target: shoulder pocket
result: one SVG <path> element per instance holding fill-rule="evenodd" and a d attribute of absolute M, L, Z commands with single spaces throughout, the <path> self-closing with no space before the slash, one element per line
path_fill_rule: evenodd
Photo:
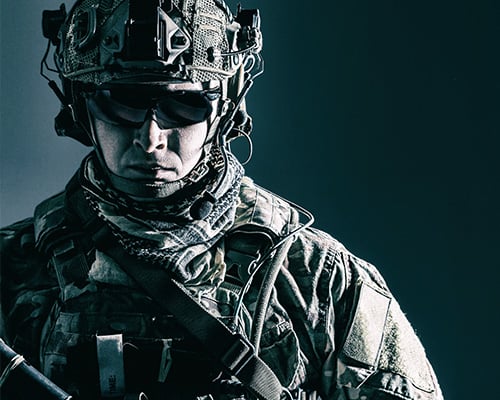
<path fill-rule="evenodd" d="M 382 388 L 386 391 L 397 393 L 412 398 L 408 393 L 432 393 L 437 389 L 432 369 L 429 365 L 424 349 L 414 330 L 401 310 L 397 302 L 390 294 L 361 281 L 357 288 L 357 298 L 355 302 L 355 308 L 347 335 L 339 354 L 339 360 L 338 383 L 342 386 L 358 388 L 376 372 L 381 372 L 384 378 L 380 378 L 380 374 L 370 380 L 370 384 Z"/>
<path fill-rule="evenodd" d="M 354 387 L 358 387 L 377 369 L 383 345 L 385 328 L 391 303 L 391 297 L 387 294 L 382 292 L 361 281 L 357 289 L 357 299 L 355 308 L 348 332 L 339 356 L 343 365 L 342 371 L 339 371 L 340 384 Z"/>

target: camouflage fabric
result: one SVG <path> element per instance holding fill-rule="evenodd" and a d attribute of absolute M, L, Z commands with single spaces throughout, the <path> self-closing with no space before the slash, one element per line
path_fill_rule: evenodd
<path fill-rule="evenodd" d="M 316 391 L 322 399 L 381 399 L 440 400 L 443 396 L 421 343 L 375 267 L 350 253 L 343 245 L 326 233 L 310 227 L 296 235 L 275 284 L 263 331 L 260 356 L 273 370 L 283 385 L 293 393 Z M 45 222 L 28 219 L 1 230 L 1 242 L 3 334 L 8 342 L 51 378 L 69 390 L 81 394 L 81 387 L 89 384 L 95 360 L 82 362 L 95 334 L 122 333 L 148 354 L 164 338 L 179 339 L 173 349 L 184 356 L 174 360 L 164 389 L 174 394 L 180 383 L 188 382 L 204 390 L 210 390 L 213 368 L 196 345 L 185 339 L 186 333 L 132 283 L 118 274 L 102 272 L 116 268 L 104 253 L 96 252 L 89 240 L 80 244 L 90 266 L 90 275 L 83 284 L 66 280 L 64 302 L 60 301 L 58 280 L 50 261 L 51 255 L 42 253 L 40 243 L 51 229 L 47 222 L 35 237 L 34 222 L 39 226 Z M 292 230 L 298 223 L 298 212 L 273 194 L 257 186 L 248 178 L 243 178 L 234 225 L 228 235 L 192 262 L 207 263 L 223 277 L 211 283 L 189 288 L 210 311 L 229 323 L 241 289 L 235 276 L 244 279 L 247 262 L 257 247 Z M 248 334 L 258 294 L 258 285 L 251 285 L 237 322 L 242 332 Z M 64 192 L 53 202 L 65 208 L 65 215 L 77 228 L 84 225 L 73 213 L 80 207 L 64 199 Z M 158 360 L 153 355 L 141 368 L 155 370 Z M 79 361 L 79 369 L 75 370 L 74 358 Z M 197 384 L 194 375 L 202 382 Z"/>

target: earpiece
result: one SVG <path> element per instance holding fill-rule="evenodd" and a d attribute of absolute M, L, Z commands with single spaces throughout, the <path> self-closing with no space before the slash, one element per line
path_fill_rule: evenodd
<path fill-rule="evenodd" d="M 70 105 L 63 105 L 60 111 L 54 120 L 54 124 L 55 130 L 58 136 L 63 136 L 70 137 L 89 147 L 92 146 L 91 139 L 85 131 L 75 119 Z"/>

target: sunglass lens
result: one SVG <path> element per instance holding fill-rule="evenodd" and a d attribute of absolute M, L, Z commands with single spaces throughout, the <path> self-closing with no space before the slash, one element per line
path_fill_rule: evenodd
<path fill-rule="evenodd" d="M 92 98 L 100 113 L 98 117 L 102 118 L 111 123 L 137 127 L 142 125 L 151 111 L 156 121 L 162 129 L 185 126 L 205 121 L 213 111 L 212 102 L 221 96 L 216 92 L 192 92 L 188 91 L 170 92 L 147 91 L 139 90 L 114 89 L 97 91 Z"/>

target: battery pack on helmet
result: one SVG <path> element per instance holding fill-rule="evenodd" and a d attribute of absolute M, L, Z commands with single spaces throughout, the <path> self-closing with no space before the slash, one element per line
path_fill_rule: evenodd
<path fill-rule="evenodd" d="M 59 31 L 67 16 L 65 5 L 61 4 L 60 8 L 57 10 L 44 10 L 42 14 L 42 26 L 43 36 L 48 39 L 49 39 L 52 44 L 56 46 L 60 44 L 60 40 L 58 36 Z"/>

